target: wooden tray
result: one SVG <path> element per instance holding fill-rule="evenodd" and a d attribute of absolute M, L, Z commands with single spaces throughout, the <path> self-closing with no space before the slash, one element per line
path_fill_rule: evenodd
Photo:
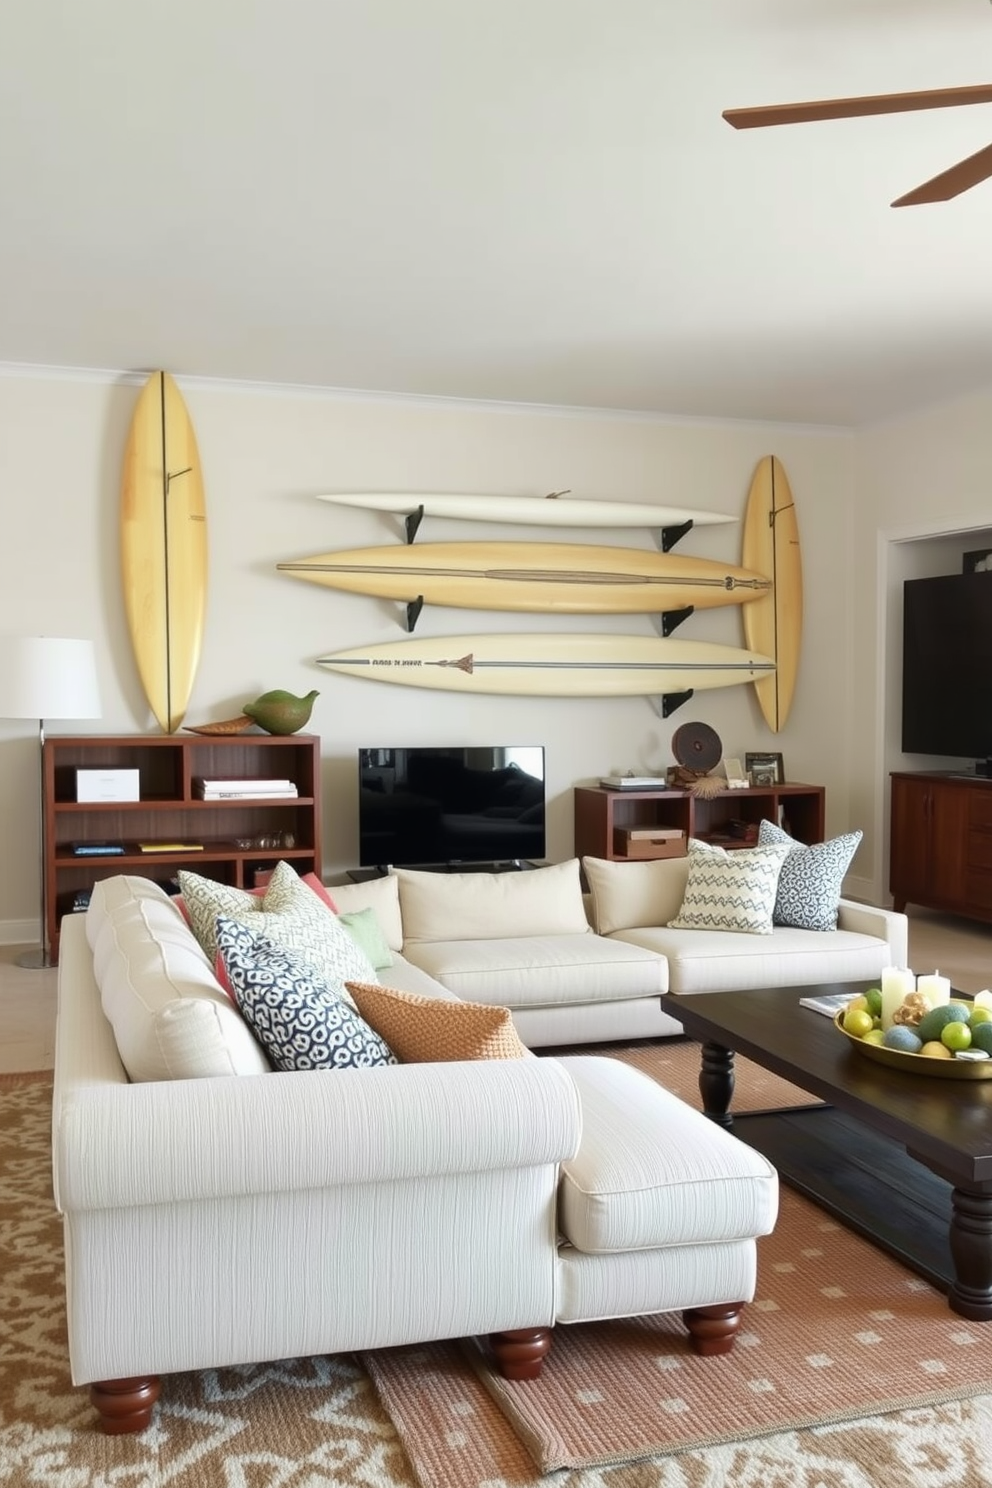
<path fill-rule="evenodd" d="M 864 1056 L 888 1067 L 917 1075 L 964 1080 L 982 1080 L 992 1078 L 992 1057 L 982 1061 L 973 1061 L 935 1058 L 915 1053 L 910 1053 L 868 1043 L 844 1030 L 841 1022 L 845 1010 L 841 1010 L 834 1019 L 838 1031 Z"/>

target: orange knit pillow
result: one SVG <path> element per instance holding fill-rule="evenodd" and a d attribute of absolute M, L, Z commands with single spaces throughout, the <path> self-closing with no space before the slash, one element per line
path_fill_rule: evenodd
<path fill-rule="evenodd" d="M 517 1034 L 508 1008 L 432 998 L 378 985 L 350 981 L 345 984 L 362 1016 L 389 1046 L 401 1062 L 433 1062 L 520 1058 L 529 1054 Z"/>

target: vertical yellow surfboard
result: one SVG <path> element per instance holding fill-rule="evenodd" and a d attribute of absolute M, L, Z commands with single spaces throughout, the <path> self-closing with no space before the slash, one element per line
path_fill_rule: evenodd
<path fill-rule="evenodd" d="M 776 672 L 753 682 L 767 726 L 776 733 L 782 729 L 790 711 L 797 678 L 802 636 L 803 610 L 803 586 L 801 552 L 795 504 L 785 469 L 775 456 L 766 456 L 758 462 L 750 487 L 742 534 L 742 565 L 773 580 L 772 591 L 741 608 L 746 647 L 775 659 Z"/>
<path fill-rule="evenodd" d="M 126 616 L 139 673 L 152 712 L 164 731 L 171 734 L 180 728 L 188 704 L 200 657 L 206 613 L 208 552 L 204 486 L 194 431 L 183 398 L 170 375 L 160 371 L 151 375 L 140 395 L 132 419 L 124 457 L 120 518 L 122 577 Z"/>

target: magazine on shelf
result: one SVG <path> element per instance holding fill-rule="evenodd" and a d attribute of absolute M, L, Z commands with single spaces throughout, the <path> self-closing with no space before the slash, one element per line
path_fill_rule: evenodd
<path fill-rule="evenodd" d="M 194 787 L 198 790 L 208 790 L 216 792 L 262 793 L 296 791 L 296 784 L 288 778 L 249 777 L 225 779 L 195 776 L 193 780 Z"/>
<path fill-rule="evenodd" d="M 850 1003 L 855 995 L 851 990 L 845 993 L 814 995 L 799 998 L 800 1006 L 805 1007 L 828 1016 L 833 1017 Z"/>

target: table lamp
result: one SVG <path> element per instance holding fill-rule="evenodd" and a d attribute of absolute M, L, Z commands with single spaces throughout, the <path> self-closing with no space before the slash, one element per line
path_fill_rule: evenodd
<path fill-rule="evenodd" d="M 100 718 L 101 709 L 93 643 L 89 640 L 34 637 L 0 637 L 0 717 L 11 719 L 37 718 L 39 735 L 41 929 L 39 950 L 30 951 L 17 959 L 17 965 L 37 970 L 51 965 L 48 932 L 47 876 L 45 869 L 45 847 L 47 812 L 43 771 L 44 721 Z"/>

